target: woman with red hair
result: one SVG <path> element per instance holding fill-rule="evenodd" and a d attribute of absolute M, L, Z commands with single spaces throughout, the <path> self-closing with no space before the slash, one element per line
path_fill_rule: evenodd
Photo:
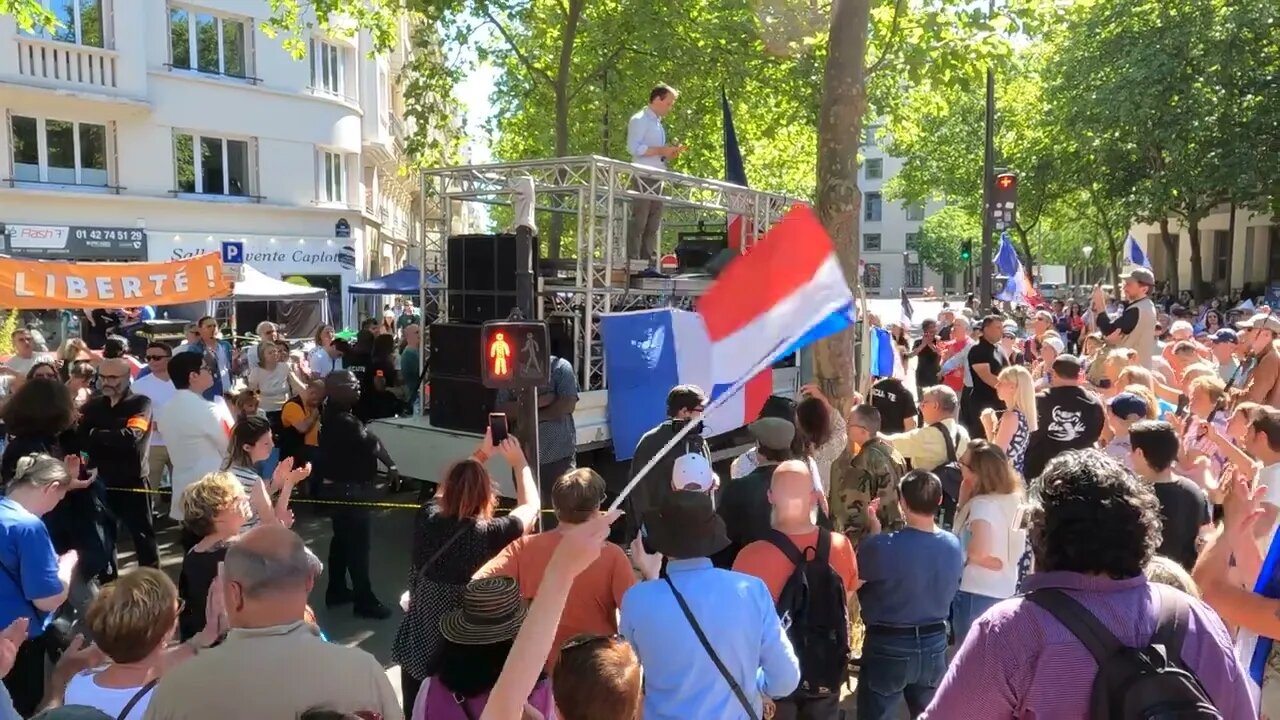
<path fill-rule="evenodd" d="M 443 639 L 438 627 L 441 616 L 460 607 L 464 591 L 473 574 L 509 544 L 531 530 L 539 516 L 540 500 L 537 483 L 519 444 L 512 436 L 495 446 L 488 431 L 478 451 L 449 467 L 434 497 L 423 503 L 415 523 L 409 588 L 401 602 L 406 611 L 393 643 L 393 659 L 400 664 L 404 708 L 412 708 L 423 680 L 436 674 Z M 497 501 L 494 484 L 484 464 L 498 453 L 512 466 L 516 480 L 517 507 L 504 515 L 495 517 Z"/>

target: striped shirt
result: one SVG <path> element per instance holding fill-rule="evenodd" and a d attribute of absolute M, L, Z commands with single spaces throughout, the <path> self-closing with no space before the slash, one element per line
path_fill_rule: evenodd
<path fill-rule="evenodd" d="M 254 468 L 239 466 L 233 466 L 226 470 L 239 480 L 243 486 L 247 496 L 252 497 L 255 484 L 263 479 Z M 241 532 L 246 532 L 259 524 L 260 519 L 251 503 L 249 513 Z"/>
<path fill-rule="evenodd" d="M 1097 665 L 1090 654 L 1071 632 L 1045 610 L 1019 597 L 1000 602 L 974 623 L 922 720 L 953 718 L 1075 720 L 1087 717 Z M 1131 647 L 1145 647 L 1154 631 L 1158 605 L 1157 591 L 1143 576 L 1120 580 L 1068 572 L 1043 572 L 1026 577 L 1024 591 L 1054 587 L 1065 590 L 1095 615 L 1123 643 Z M 1196 675 L 1222 717 L 1247 719 L 1259 716 L 1250 696 L 1245 672 L 1235 658 L 1230 637 L 1218 615 L 1200 600 L 1187 598 L 1191 614 L 1182 649 L 1182 661 Z"/>

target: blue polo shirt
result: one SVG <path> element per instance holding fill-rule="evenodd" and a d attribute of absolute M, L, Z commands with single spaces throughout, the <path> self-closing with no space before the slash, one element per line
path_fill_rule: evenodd
<path fill-rule="evenodd" d="M 944 622 L 948 617 L 951 603 L 959 588 L 964 561 L 959 541 L 956 536 L 940 528 L 931 533 L 907 527 L 898 531 L 865 537 L 859 544 L 857 554 L 859 579 L 865 581 L 858 593 L 864 623 L 870 625 L 917 626 Z"/>
<path fill-rule="evenodd" d="M 0 606 L 0 627 L 6 627 L 21 616 L 30 619 L 28 636 L 33 638 L 42 634 L 52 614 L 38 611 L 32 600 L 58 595 L 64 587 L 58 576 L 58 561 L 48 532 L 42 520 L 8 497 L 2 497 L 0 501 Z"/>

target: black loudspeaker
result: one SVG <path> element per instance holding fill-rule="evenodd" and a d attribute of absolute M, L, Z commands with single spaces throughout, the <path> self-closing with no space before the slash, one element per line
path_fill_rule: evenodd
<path fill-rule="evenodd" d="M 510 234 L 496 235 L 462 235 L 449 237 L 447 243 L 448 289 L 452 291 L 511 293 L 516 292 L 516 281 L 515 277 L 517 260 L 515 235 Z M 537 273 L 537 260 L 535 256 L 533 270 Z"/>
<path fill-rule="evenodd" d="M 429 421 L 433 427 L 483 434 L 488 424 L 488 417 L 496 406 L 496 391 L 485 388 L 479 379 L 440 377 L 432 375 L 428 381 L 430 394 Z"/>
<path fill-rule="evenodd" d="M 492 292 L 464 290 L 447 290 L 446 299 L 449 320 L 453 322 L 472 323 L 481 323 L 485 321 L 508 318 L 512 308 L 517 307 L 518 301 L 516 293 Z"/>
<path fill-rule="evenodd" d="M 428 378 L 433 379 L 437 377 L 478 380 L 481 378 L 481 326 L 455 323 L 433 323 L 429 328 L 429 353 Z"/>

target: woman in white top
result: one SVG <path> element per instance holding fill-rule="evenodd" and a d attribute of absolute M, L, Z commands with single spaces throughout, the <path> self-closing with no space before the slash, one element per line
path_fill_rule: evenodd
<path fill-rule="evenodd" d="M 314 337 L 315 345 L 309 356 L 310 375 L 312 379 L 324 379 L 332 372 L 343 368 L 342 354 L 333 344 L 335 337 L 334 327 L 326 325 L 320 328 Z"/>
<path fill-rule="evenodd" d="M 958 648 L 973 622 L 995 604 L 1014 595 L 1017 589 L 1020 560 L 1026 547 L 1026 533 L 1021 527 L 1023 488 L 1021 479 L 1001 447 L 984 440 L 971 441 L 960 461 L 962 480 L 956 524 L 964 549 L 966 559 L 959 591 L 952 603 L 952 620 L 956 644 Z"/>
<path fill-rule="evenodd" d="M 153 689 L 163 673 L 193 656 L 197 650 L 210 647 L 228 626 L 222 602 L 222 585 L 215 582 L 206 598 L 206 627 L 188 642 L 172 647 L 168 644 L 174 635 L 181 606 L 175 584 L 161 570 L 143 567 L 134 570 L 104 587 L 87 612 L 87 625 L 98 647 L 111 663 L 81 672 L 71 678 L 65 692 L 64 704 L 94 707 L 114 718 L 141 720 L 145 715 Z"/>

